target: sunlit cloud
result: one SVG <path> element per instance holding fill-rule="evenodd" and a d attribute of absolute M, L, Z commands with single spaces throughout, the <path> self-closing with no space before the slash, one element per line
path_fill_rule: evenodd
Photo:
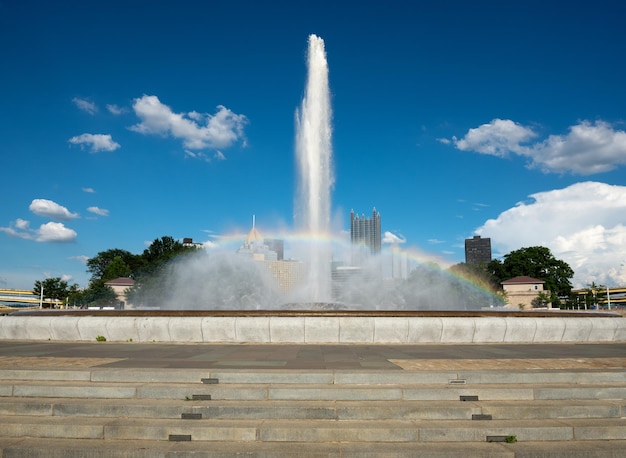
<path fill-rule="evenodd" d="M 116 115 L 120 115 L 129 112 L 128 108 L 122 107 L 120 107 L 114 104 L 107 104 L 106 107 L 108 111 L 112 114 Z"/>
<path fill-rule="evenodd" d="M 64 226 L 64 224 L 55 222 L 49 222 L 45 224 L 42 224 L 38 230 L 37 229 L 35 240 L 39 242 L 59 242 L 63 243 L 72 242 L 77 238 L 77 233 L 73 230 Z"/>
<path fill-rule="evenodd" d="M 105 209 L 102 209 L 96 206 L 92 206 L 87 208 L 87 211 L 94 214 L 101 216 L 109 216 L 109 210 Z"/>
<path fill-rule="evenodd" d="M 461 139 L 453 138 L 453 142 L 458 149 L 464 151 L 471 151 L 501 157 L 506 157 L 511 152 L 519 154 L 523 147 L 520 145 L 529 141 L 536 137 L 536 134 L 529 128 L 524 127 L 510 120 L 495 119 L 489 123 L 481 125 L 480 127 L 470 129 L 466 135 Z"/>
<path fill-rule="evenodd" d="M 576 286 L 583 287 L 592 282 L 611 285 L 626 285 L 626 268 L 623 262 L 626 257 L 626 187 L 596 182 L 581 182 L 566 188 L 532 194 L 528 203 L 520 203 L 500 214 L 497 218 L 488 220 L 475 233 L 492 239 L 492 246 L 500 256 L 523 247 L 542 246 L 549 248 L 554 256 L 567 262 L 575 273 L 573 282 Z"/>
<path fill-rule="evenodd" d="M 3 232 L 10 236 L 40 242 L 63 243 L 74 242 L 77 237 L 77 233 L 72 229 L 66 227 L 63 223 L 51 222 L 43 224 L 37 229 L 31 229 L 28 221 L 19 219 L 8 227 L 0 227 L 0 232 Z"/>
<path fill-rule="evenodd" d="M 460 139 L 453 137 L 452 142 L 459 150 L 504 157 L 513 154 L 528 158 L 528 167 L 539 169 L 546 173 L 569 173 L 581 175 L 588 175 L 610 171 L 618 167 L 626 164 L 626 132 L 614 129 L 612 125 L 603 121 L 590 122 L 585 120 L 571 127 L 566 135 L 551 135 L 543 141 L 537 141 L 538 134 L 531 128 L 523 126 L 510 120 L 495 119 L 488 123 L 469 130 L 465 136 Z"/>
<path fill-rule="evenodd" d="M 88 256 L 84 255 L 80 255 L 76 256 L 73 256 L 68 259 L 73 260 L 80 262 L 82 264 L 86 265 L 88 260 L 90 259 Z"/>
<path fill-rule="evenodd" d="M 389 231 L 385 231 L 382 239 L 382 243 L 389 244 L 401 244 L 406 243 L 406 238 L 405 238 L 401 235 L 395 234 Z"/>
<path fill-rule="evenodd" d="M 176 113 L 168 106 L 164 104 L 155 96 L 144 95 L 143 97 L 135 99 L 133 105 L 134 112 L 142 122 L 130 127 L 131 130 L 146 135 L 150 134 L 154 135 L 167 136 L 182 140 L 187 156 L 193 157 L 189 150 L 217 149 L 231 147 L 236 141 L 245 141 L 244 134 L 244 127 L 247 123 L 247 117 L 235 113 L 221 105 L 217 107 L 217 112 L 213 115 L 194 111 L 186 113 Z M 200 154 L 194 157 L 205 160 L 209 156 Z"/>
<path fill-rule="evenodd" d="M 83 111 L 93 115 L 98 112 L 98 108 L 95 103 L 92 102 L 86 99 L 83 99 L 76 97 L 72 99 L 72 101 L 76 107 Z"/>
<path fill-rule="evenodd" d="M 70 212 L 67 208 L 53 201 L 45 199 L 34 199 L 29 206 L 29 210 L 36 215 L 63 221 L 78 218 L 79 214 Z"/>
<path fill-rule="evenodd" d="M 120 144 L 112 140 L 112 136 L 108 134 L 95 134 L 85 133 L 78 136 L 74 136 L 68 140 L 70 144 L 80 145 L 82 149 L 86 148 L 93 153 L 103 151 L 114 151 L 120 147 Z"/>

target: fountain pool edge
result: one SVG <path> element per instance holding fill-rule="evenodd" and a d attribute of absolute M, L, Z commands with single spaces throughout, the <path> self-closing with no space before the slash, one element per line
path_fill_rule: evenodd
<path fill-rule="evenodd" d="M 626 320 L 617 315 L 605 313 L 530 312 L 346 312 L 329 312 L 225 311 L 221 312 L 149 311 L 100 311 L 89 313 L 85 311 L 43 311 L 16 313 L 0 317 L 0 340 L 71 341 L 94 341 L 100 336 L 113 342 L 245 343 L 354 344 L 501 343 L 620 342 L 626 342 Z"/>

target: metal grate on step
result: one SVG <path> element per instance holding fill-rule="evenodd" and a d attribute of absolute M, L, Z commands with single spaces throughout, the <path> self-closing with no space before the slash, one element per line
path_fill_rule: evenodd
<path fill-rule="evenodd" d="M 460 398 L 460 401 L 478 401 L 479 399 L 477 395 L 462 395 L 458 398 Z"/>
<path fill-rule="evenodd" d="M 472 414 L 472 420 L 493 420 L 492 415 L 484 414 Z"/>
<path fill-rule="evenodd" d="M 195 394 L 190 398 L 193 400 L 211 400 L 211 395 L 203 394 Z"/>
<path fill-rule="evenodd" d="M 170 435 L 169 436 L 169 441 L 191 441 L 191 435 L 184 435 L 176 434 L 172 434 Z"/>
<path fill-rule="evenodd" d="M 467 380 L 465 379 L 450 379 L 448 383 L 451 385 L 465 385 L 467 384 Z"/>
<path fill-rule="evenodd" d="M 204 384 L 217 384 L 219 383 L 219 379 L 217 378 L 202 378 L 201 381 Z"/>
<path fill-rule="evenodd" d="M 181 419 L 190 419 L 195 420 L 202 419 L 202 413 L 182 413 L 181 415 Z"/>
<path fill-rule="evenodd" d="M 506 442 L 508 436 L 495 435 L 493 436 L 486 436 L 486 441 L 489 442 Z"/>

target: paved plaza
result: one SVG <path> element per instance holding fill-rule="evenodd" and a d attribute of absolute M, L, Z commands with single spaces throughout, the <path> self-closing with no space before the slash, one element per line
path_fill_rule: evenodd
<path fill-rule="evenodd" d="M 0 368 L 84 368 L 91 367 L 114 368 L 264 369 L 313 370 L 464 370 L 575 369 L 586 370 L 626 369 L 626 343 L 567 344 L 441 344 L 403 345 L 349 345 L 281 344 L 203 344 L 146 343 L 7 341 L 0 341 Z"/>

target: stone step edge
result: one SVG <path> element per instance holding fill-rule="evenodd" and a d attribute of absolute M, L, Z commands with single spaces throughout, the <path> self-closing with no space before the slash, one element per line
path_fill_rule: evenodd
<path fill-rule="evenodd" d="M 115 387 L 120 388 L 141 388 L 146 387 L 163 388 L 167 387 L 174 388 L 231 389 L 265 389 L 269 388 L 294 389 L 344 390 L 365 389 L 377 390 L 412 389 L 485 390 L 496 389 L 519 389 L 540 388 L 553 389 L 576 388 L 626 388 L 626 382 L 600 382 L 596 381 L 588 382 L 561 382 L 555 383 L 533 382 L 511 382 L 501 383 L 497 382 L 473 384 L 437 383 L 395 383 L 391 384 L 361 383 L 328 384 L 322 383 L 281 382 L 237 383 L 206 383 L 154 382 L 133 381 L 129 382 L 86 381 L 72 380 L 5 380 L 0 380 L 0 387 L 6 386 L 55 387 L 96 388 L 100 387 L 105 388 Z"/>
<path fill-rule="evenodd" d="M 0 417 L 0 425 L 30 424 L 47 426 L 70 425 L 77 423 L 84 425 L 88 423 L 104 427 L 113 426 L 117 427 L 138 425 L 145 427 L 167 425 L 171 424 L 176 426 L 185 425 L 192 427 L 199 425 L 203 427 L 257 427 L 266 429 L 270 427 L 300 428 L 304 424 L 309 423 L 314 427 L 334 426 L 356 427 L 361 426 L 384 428 L 392 427 L 417 428 L 499 428 L 535 428 L 539 422 L 544 426 L 572 428 L 583 427 L 589 424 L 600 426 L 626 428 L 626 418 L 585 418 L 523 419 L 510 419 L 494 420 L 490 426 L 488 421 L 474 421 L 470 419 L 439 419 L 435 420 L 423 419 L 359 420 L 347 419 L 343 420 L 329 419 L 303 419 L 295 421 L 288 419 L 207 419 L 189 421 L 178 418 L 142 418 L 59 416 L 55 418 L 56 422 L 50 423 L 48 416 L 32 416 L 14 415 Z M 624 429 L 624 439 L 626 439 L 626 429 Z M 0 436 L 4 432 L 0 428 Z"/>
<path fill-rule="evenodd" d="M 461 443 L 457 442 L 413 443 L 346 442 L 342 443 L 274 443 L 212 442 L 209 450 L 206 442 L 194 441 L 184 443 L 140 440 L 54 439 L 27 438 L 7 439 L 0 438 L 0 456 L 27 456 L 31 458 L 64 458 L 88 450 L 101 458 L 116 458 L 129 455 L 148 458 L 166 458 L 171 452 L 201 452 L 204 457 L 245 454 L 250 457 L 260 456 L 281 458 L 285 456 L 329 456 L 360 457 L 366 454 L 378 453 L 391 457 L 393 452 L 401 456 L 415 456 L 415 452 L 440 456 L 465 456 L 515 457 L 517 450 L 522 450 L 526 453 L 532 452 L 536 456 L 549 456 L 553 458 L 565 458 L 589 456 L 604 452 L 603 456 L 619 456 L 620 451 L 626 450 L 626 440 L 553 441 L 549 442 L 526 441 L 522 443 Z"/>
<path fill-rule="evenodd" d="M 0 369 L 0 381 L 76 381 L 110 383 L 202 383 L 202 379 L 217 379 L 219 383 L 302 383 L 327 384 L 331 385 L 360 384 L 393 385 L 400 383 L 407 384 L 447 383 L 490 384 L 494 374 L 503 383 L 531 383 L 543 379 L 542 383 L 581 383 L 588 379 L 592 383 L 626 383 L 626 374 L 621 370 L 546 370 L 518 371 L 514 370 L 474 371 L 378 371 L 365 369 L 357 371 L 325 370 L 300 370 L 294 369 L 250 370 L 168 369 L 72 369 L 49 369 L 33 368 L 31 369 Z"/>
<path fill-rule="evenodd" d="M 122 416 L 131 419 L 178 419 L 193 415 L 194 419 L 217 420 L 257 420 L 261 419 L 293 421 L 319 419 L 345 421 L 382 421 L 405 420 L 426 421 L 483 419 L 496 420 L 552 420 L 625 418 L 626 414 L 626 405 L 622 402 L 611 400 L 607 402 L 594 402 L 594 404 L 567 403 L 563 405 L 545 404 L 530 405 L 526 402 L 515 405 L 494 403 L 490 404 L 471 403 L 461 406 L 455 401 L 425 401 L 434 403 L 429 405 L 419 401 L 411 403 L 403 402 L 392 403 L 381 401 L 376 405 L 366 401 L 339 401 L 333 404 L 318 401 L 284 402 L 280 405 L 271 401 L 262 401 L 265 405 L 236 402 L 230 401 L 228 405 L 218 401 L 203 405 L 197 403 L 190 406 L 175 404 L 156 406 L 149 404 L 108 404 L 91 407 L 86 404 L 57 403 L 53 404 L 39 403 L 31 408 L 14 402 L 14 406 L 0 403 L 0 412 L 7 417 L 87 418 L 115 419 Z"/>

